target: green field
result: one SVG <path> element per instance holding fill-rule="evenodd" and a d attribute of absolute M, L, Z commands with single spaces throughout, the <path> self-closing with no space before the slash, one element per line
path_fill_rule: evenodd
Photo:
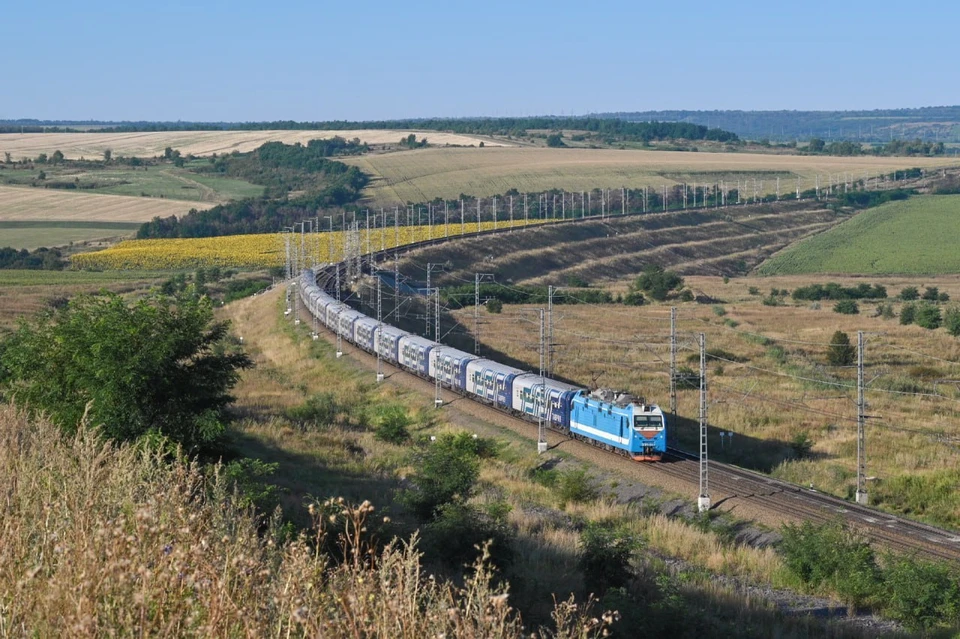
<path fill-rule="evenodd" d="M 82 222 L 12 221 L 0 221 L 0 246 L 9 246 L 31 250 L 41 247 L 57 247 L 66 246 L 72 243 L 109 238 L 128 237 L 134 234 L 140 225 L 139 223 Z"/>
<path fill-rule="evenodd" d="M 66 286 L 77 285 L 106 284 L 157 279 L 171 276 L 172 271 L 107 271 L 103 272 L 75 271 L 21 270 L 17 269 L 5 270 L 0 269 L 0 287 L 61 285 Z"/>
<path fill-rule="evenodd" d="M 863 212 L 849 220 L 823 233 L 801 241 L 775 255 L 757 269 L 760 275 L 777 275 L 811 273 L 859 274 L 870 275 L 917 274 L 929 275 L 960 273 L 960 253 L 956 239 L 960 234 L 960 195 L 916 197 L 905 201 L 891 202 Z"/>
<path fill-rule="evenodd" d="M 30 169 L 17 166 L 0 171 L 0 184 L 42 187 L 43 183 L 62 182 L 77 183 L 81 189 L 64 191 L 71 193 L 127 195 L 213 203 L 263 195 L 263 187 L 242 180 L 224 177 L 214 174 L 200 174 L 167 165 L 137 167 L 115 166 L 86 170 L 63 166 L 46 165 Z M 47 179 L 40 182 L 37 178 L 42 169 Z M 204 163 L 198 160 L 195 165 Z"/>

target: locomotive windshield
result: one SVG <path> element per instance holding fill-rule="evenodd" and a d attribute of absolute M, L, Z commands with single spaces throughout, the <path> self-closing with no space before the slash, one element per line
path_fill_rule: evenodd
<path fill-rule="evenodd" d="M 663 425 L 661 416 L 657 415 L 637 415 L 635 418 L 635 429 L 639 430 L 662 429 Z"/>

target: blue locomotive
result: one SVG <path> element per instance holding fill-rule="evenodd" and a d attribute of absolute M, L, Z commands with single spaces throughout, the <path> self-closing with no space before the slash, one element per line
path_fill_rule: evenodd
<path fill-rule="evenodd" d="M 551 428 L 639 461 L 658 461 L 666 450 L 666 423 L 662 409 L 632 396 L 603 389 L 590 391 L 458 350 L 377 321 L 337 301 L 316 283 L 316 271 L 307 268 L 302 274 L 300 296 L 309 311 L 325 326 L 359 348 L 374 354 L 378 353 L 384 360 L 432 381 L 439 380 L 442 386 L 532 421 L 543 419 Z"/>

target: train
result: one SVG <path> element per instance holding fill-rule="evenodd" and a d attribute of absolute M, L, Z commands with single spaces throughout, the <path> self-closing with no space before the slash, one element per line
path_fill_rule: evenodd
<path fill-rule="evenodd" d="M 471 354 L 408 332 L 370 317 L 338 301 L 318 283 L 319 268 L 302 270 L 298 293 L 305 308 L 322 325 L 355 346 L 395 366 L 464 396 L 533 422 L 543 421 L 551 429 L 638 461 L 659 461 L 666 450 L 667 422 L 660 407 L 628 394 L 605 389 L 589 390 Z"/>

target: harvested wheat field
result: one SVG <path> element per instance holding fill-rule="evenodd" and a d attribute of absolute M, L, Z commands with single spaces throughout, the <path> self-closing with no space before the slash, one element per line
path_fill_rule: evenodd
<path fill-rule="evenodd" d="M 0 186 L 0 221 L 86 221 L 109 222 L 146 222 L 157 216 L 183 215 L 193 208 L 208 208 L 213 204 L 166 199 L 108 195 L 94 195 L 63 190 Z"/>
<path fill-rule="evenodd" d="M 845 172 L 848 180 L 859 180 L 911 167 L 942 167 L 959 165 L 955 159 L 939 158 L 806 156 L 761 154 L 591 149 L 516 148 L 454 149 L 427 148 L 404 153 L 345 158 L 345 162 L 356 165 L 374 178 L 366 192 L 375 205 L 392 206 L 398 203 L 427 201 L 436 197 L 457 198 L 461 193 L 482 197 L 504 193 L 513 187 L 524 193 L 559 189 L 578 191 L 599 188 L 660 188 L 664 185 L 725 182 L 728 189 L 736 188 L 737 180 L 749 181 L 744 191 L 752 194 L 755 185 L 761 195 L 775 193 L 779 176 L 783 195 L 795 194 L 799 176 L 802 190 L 814 188 L 816 175 L 820 175 L 821 186 L 826 188 L 831 177 L 842 185 Z"/>
<path fill-rule="evenodd" d="M 107 148 L 116 156 L 154 157 L 162 155 L 166 147 L 177 149 L 184 155 L 191 154 L 198 156 L 250 151 L 267 142 L 278 141 L 288 144 L 338 136 L 348 139 L 358 138 L 369 144 L 397 143 L 402 137 L 415 133 L 419 139 L 427 138 L 432 145 L 478 145 L 481 140 L 488 146 L 508 146 L 506 143 L 479 136 L 470 136 L 432 131 L 390 130 L 282 130 L 278 131 L 194 131 L 172 132 L 130 132 L 116 133 L 104 132 L 9 134 L 0 135 L 0 153 L 9 152 L 14 159 L 35 158 L 41 153 L 49 154 L 59 149 L 67 159 L 88 158 L 101 158 Z"/>

